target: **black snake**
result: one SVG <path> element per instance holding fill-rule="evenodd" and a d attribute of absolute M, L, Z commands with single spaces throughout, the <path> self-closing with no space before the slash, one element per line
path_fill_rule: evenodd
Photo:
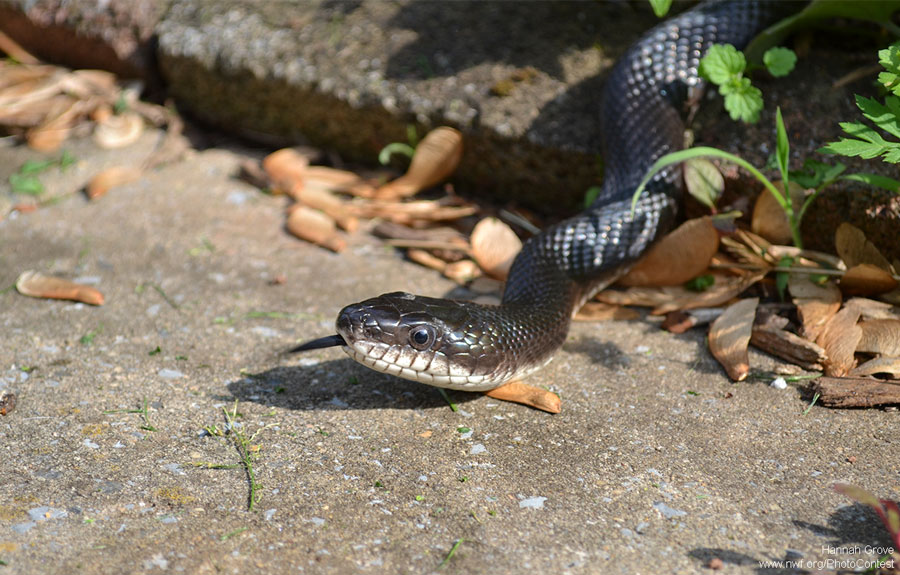
<path fill-rule="evenodd" d="M 501 305 L 489 306 L 431 298 L 400 292 L 389 293 L 343 308 L 336 322 L 337 334 L 309 342 L 291 351 L 299 351 L 339 345 L 355 360 L 375 370 L 436 386 L 484 392 L 523 377 L 547 364 L 566 339 L 572 315 L 586 300 L 621 276 L 656 240 L 673 228 L 681 195 L 682 177 L 680 166 L 661 171 L 651 180 L 633 213 L 630 206 L 633 193 L 650 166 L 663 155 L 683 148 L 685 102 L 704 84 L 698 74 L 699 61 L 713 43 L 730 43 L 741 49 L 764 27 L 799 9 L 803 4 L 786 1 L 723 0 L 702 4 L 651 29 L 621 57 L 606 82 L 600 111 L 606 169 L 601 193 L 586 211 L 546 229 L 526 242 L 510 269 Z"/>

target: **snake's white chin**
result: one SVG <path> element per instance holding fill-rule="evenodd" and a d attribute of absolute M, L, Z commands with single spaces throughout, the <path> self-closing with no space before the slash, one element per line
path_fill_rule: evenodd
<path fill-rule="evenodd" d="M 376 371 L 396 376 L 402 378 L 438 387 L 458 390 L 473 391 L 487 391 L 495 388 L 505 383 L 492 380 L 486 375 L 451 375 L 435 374 L 424 371 L 419 371 L 380 359 L 371 356 L 363 351 L 351 346 L 343 346 L 342 349 L 354 360 Z"/>

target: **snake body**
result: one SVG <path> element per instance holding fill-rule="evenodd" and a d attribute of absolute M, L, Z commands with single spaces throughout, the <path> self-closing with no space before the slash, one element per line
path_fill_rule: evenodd
<path fill-rule="evenodd" d="M 523 377 L 547 364 L 566 339 L 572 316 L 588 298 L 617 279 L 659 238 L 674 226 L 681 194 L 681 168 L 674 167 L 661 171 L 651 180 L 632 214 L 631 197 L 653 161 L 684 146 L 684 104 L 703 83 L 698 74 L 699 61 L 713 43 L 729 43 L 741 48 L 766 26 L 798 8 L 795 2 L 776 1 L 722 0 L 702 4 L 651 29 L 620 58 L 605 84 L 600 113 L 606 170 L 601 191 L 588 209 L 547 229 L 527 241 L 511 267 L 500 306 L 488 306 L 393 292 L 344 307 L 336 322 L 337 335 L 311 342 L 294 350 L 340 345 L 354 360 L 382 372 L 437 386 L 483 392 Z"/>

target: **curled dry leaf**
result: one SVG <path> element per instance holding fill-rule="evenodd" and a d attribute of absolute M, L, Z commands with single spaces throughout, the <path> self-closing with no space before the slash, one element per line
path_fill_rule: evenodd
<path fill-rule="evenodd" d="M 863 376 L 881 374 L 889 375 L 893 379 L 900 379 L 900 357 L 878 357 L 865 362 L 850 371 L 850 376 Z"/>
<path fill-rule="evenodd" d="M 861 263 L 852 266 L 845 272 L 840 281 L 840 290 L 847 295 L 857 295 L 862 296 L 884 294 L 897 288 L 898 284 L 889 271 L 875 265 L 867 263 Z"/>
<path fill-rule="evenodd" d="M 409 167 L 405 175 L 382 186 L 375 193 L 375 197 L 382 199 L 398 199 L 414 195 L 420 191 L 438 184 L 454 173 L 462 157 L 463 147 L 462 136 L 459 131 L 449 127 L 440 127 L 429 132 L 416 148 Z"/>
<path fill-rule="evenodd" d="M 815 341 L 827 322 L 840 308 L 842 298 L 840 290 L 830 281 L 820 285 L 812 282 L 806 274 L 789 274 L 788 287 L 794 303 L 797 307 L 802 324 L 801 335 L 808 340 Z"/>
<path fill-rule="evenodd" d="M 838 254 L 848 269 L 861 264 L 870 264 L 879 268 L 890 271 L 891 267 L 889 263 L 874 244 L 867 240 L 863 231 L 851 224 L 845 222 L 839 225 L 835 233 L 835 246 Z"/>
<path fill-rule="evenodd" d="M 338 235 L 335 222 L 332 218 L 320 211 L 301 205 L 295 205 L 290 209 L 286 225 L 288 231 L 297 237 L 324 247 L 335 252 L 341 252 L 346 246 L 346 242 Z"/>
<path fill-rule="evenodd" d="M 748 347 L 751 337 L 754 320 L 759 298 L 748 298 L 737 302 L 728 307 L 713 323 L 710 330 L 708 340 L 710 351 L 725 369 L 732 381 L 743 381 L 749 373 L 749 367 Z"/>
<path fill-rule="evenodd" d="M 92 287 L 75 283 L 65 279 L 47 276 L 33 270 L 29 270 L 22 273 L 16 281 L 16 289 L 23 295 L 39 298 L 72 300 L 98 306 L 104 304 L 104 296 L 100 291 Z"/>
<path fill-rule="evenodd" d="M 573 321 L 586 321 L 631 320 L 640 319 L 640 313 L 635 310 L 620 306 L 593 301 L 589 301 L 584 304 L 573 317 Z"/>
<path fill-rule="evenodd" d="M 428 251 L 423 249 L 412 248 L 407 250 L 407 255 L 409 259 L 426 267 L 442 272 L 445 270 L 448 264 L 443 260 L 434 255 Z"/>
<path fill-rule="evenodd" d="M 122 114 L 109 116 L 104 122 L 98 124 L 94 132 L 94 140 L 101 148 L 112 149 L 125 147 L 134 143 L 139 139 L 144 129 L 144 123 L 142 118 L 139 114 L 132 112 L 126 112 Z"/>
<path fill-rule="evenodd" d="M 138 180 L 141 176 L 142 172 L 139 168 L 127 166 L 117 166 L 105 169 L 93 176 L 86 187 L 87 196 L 91 199 L 96 199 L 106 194 L 111 188 L 129 183 Z"/>
<path fill-rule="evenodd" d="M 334 219 L 339 227 L 346 231 L 351 233 L 359 227 L 359 220 L 349 213 L 347 202 L 327 190 L 319 188 L 306 188 L 301 185 L 293 187 L 293 193 L 289 194 L 297 201 L 309 207 L 320 210 Z"/>
<path fill-rule="evenodd" d="M 470 238 L 472 255 L 485 274 L 496 279 L 505 280 L 513 261 L 522 247 L 522 243 L 513 230 L 505 223 L 495 218 L 485 218 L 478 222 L 473 230 Z"/>
<path fill-rule="evenodd" d="M 865 298 L 856 297 L 847 301 L 846 306 L 859 309 L 862 319 L 867 321 L 873 319 L 900 319 L 900 310 L 888 303 Z"/>
<path fill-rule="evenodd" d="M 857 324 L 861 313 L 857 307 L 845 306 L 828 321 L 815 342 L 824 349 L 827 357 L 825 364 L 825 374 L 832 377 L 841 377 L 848 374 L 856 364 L 854 353 L 862 336 L 862 331 Z"/>
<path fill-rule="evenodd" d="M 262 166 L 273 186 L 278 192 L 289 194 L 296 188 L 302 188 L 309 162 L 306 157 L 293 148 L 284 148 L 271 153 L 262 160 Z"/>
<path fill-rule="evenodd" d="M 659 241 L 639 260 L 625 276 L 618 280 L 618 285 L 629 286 L 668 286 L 679 285 L 699 275 L 707 269 L 712 258 L 718 250 L 719 236 L 709 216 L 688 220 Z"/>
<path fill-rule="evenodd" d="M 883 355 L 888 356 L 900 357 L 900 320 L 894 319 L 882 319 L 861 322 L 858 325 L 862 333 L 860 340 L 856 347 L 856 351 Z"/>
<path fill-rule="evenodd" d="M 758 197 L 752 214 L 751 227 L 752 232 L 775 244 L 788 244 L 792 242 L 792 235 L 790 225 L 782 207 L 777 200 L 768 189 L 764 189 Z M 789 186 L 794 212 L 797 213 L 802 205 L 806 190 L 794 182 L 790 182 Z M 782 181 L 778 181 L 773 184 L 784 195 L 784 186 Z"/>

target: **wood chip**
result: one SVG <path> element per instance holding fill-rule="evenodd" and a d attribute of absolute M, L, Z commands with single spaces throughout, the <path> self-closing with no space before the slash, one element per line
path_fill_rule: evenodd
<path fill-rule="evenodd" d="M 718 250 L 719 244 L 719 235 L 712 223 L 711 218 L 707 216 L 686 221 L 654 245 L 617 283 L 623 286 L 669 286 L 680 285 L 703 273 Z"/>
<path fill-rule="evenodd" d="M 104 296 L 100 291 L 92 287 L 76 283 L 65 279 L 47 276 L 33 270 L 29 270 L 22 273 L 16 281 L 16 288 L 22 295 L 38 298 L 71 300 L 99 306 L 104 304 Z"/>
<path fill-rule="evenodd" d="M 878 357 L 865 362 L 850 371 L 850 376 L 861 376 L 881 374 L 888 375 L 894 379 L 900 379 L 900 357 Z"/>
<path fill-rule="evenodd" d="M 377 199 L 395 200 L 412 196 L 443 181 L 453 174 L 461 160 L 463 151 L 462 136 L 459 131 L 449 127 L 438 127 L 428 133 L 417 146 L 406 174 L 378 188 L 375 193 Z"/>
<path fill-rule="evenodd" d="M 900 404 L 900 385 L 884 382 L 870 378 L 849 378 L 819 377 L 812 385 L 812 391 L 819 394 L 819 403 L 827 407 L 846 408 L 866 408 Z"/>
<path fill-rule="evenodd" d="M 843 293 L 849 295 L 869 296 L 887 293 L 898 287 L 898 282 L 892 276 L 890 272 L 873 264 L 861 263 L 849 268 L 841 278 L 839 286 Z"/>
<path fill-rule="evenodd" d="M 89 199 L 97 199 L 105 194 L 112 188 L 136 181 L 141 178 L 142 172 L 139 168 L 128 166 L 115 166 L 103 170 L 92 177 L 86 187 L 86 193 Z"/>
<path fill-rule="evenodd" d="M 813 283 L 806 274 L 789 274 L 788 289 L 797 308 L 802 324 L 801 335 L 809 341 L 815 341 L 827 322 L 840 308 L 842 299 L 841 292 L 834 283 L 830 281 L 823 284 Z"/>
<path fill-rule="evenodd" d="M 869 264 L 889 271 L 891 266 L 875 245 L 866 239 L 864 232 L 851 224 L 845 222 L 839 225 L 835 233 L 835 245 L 837 253 L 849 269 L 860 264 Z"/>
<path fill-rule="evenodd" d="M 472 256 L 487 276 L 500 280 L 505 280 L 513 261 L 522 248 L 522 242 L 511 228 L 503 222 L 495 218 L 484 218 L 474 227 L 470 239 Z"/>
<path fill-rule="evenodd" d="M 748 345 L 751 337 L 754 320 L 759 298 L 749 298 L 738 301 L 727 308 L 720 317 L 713 322 L 709 333 L 708 340 L 710 351 L 725 369 L 732 381 L 743 381 L 749 373 Z"/>
<path fill-rule="evenodd" d="M 620 306 L 593 301 L 589 301 L 584 304 L 573 317 L 574 321 L 592 322 L 616 320 L 633 320 L 641 318 L 641 314 L 635 310 Z"/>
<path fill-rule="evenodd" d="M 517 381 L 508 383 L 492 390 L 485 392 L 485 395 L 500 400 L 514 402 L 526 405 L 551 413 L 559 413 L 561 409 L 561 402 L 559 396 L 552 392 L 532 386 Z"/>
<path fill-rule="evenodd" d="M 826 358 L 824 349 L 818 345 L 784 329 L 775 322 L 769 321 L 754 324 L 751 335 L 750 344 L 772 355 L 779 357 L 808 371 L 822 371 Z"/>
<path fill-rule="evenodd" d="M 854 353 L 862 336 L 862 331 L 857 324 L 861 313 L 856 307 L 844 307 L 828 321 L 815 342 L 825 350 L 827 358 L 824 365 L 826 375 L 834 377 L 841 377 L 848 374 L 856 364 Z"/>
<path fill-rule="evenodd" d="M 881 319 L 860 322 L 858 326 L 862 333 L 860 340 L 856 347 L 856 352 L 870 353 L 888 356 L 900 357 L 900 320 L 894 319 Z"/>
<path fill-rule="evenodd" d="M 338 235 L 334 219 L 320 211 L 301 205 L 295 205 L 290 208 L 286 226 L 288 231 L 297 237 L 324 247 L 335 252 L 340 252 L 347 246 L 344 239 Z"/>

